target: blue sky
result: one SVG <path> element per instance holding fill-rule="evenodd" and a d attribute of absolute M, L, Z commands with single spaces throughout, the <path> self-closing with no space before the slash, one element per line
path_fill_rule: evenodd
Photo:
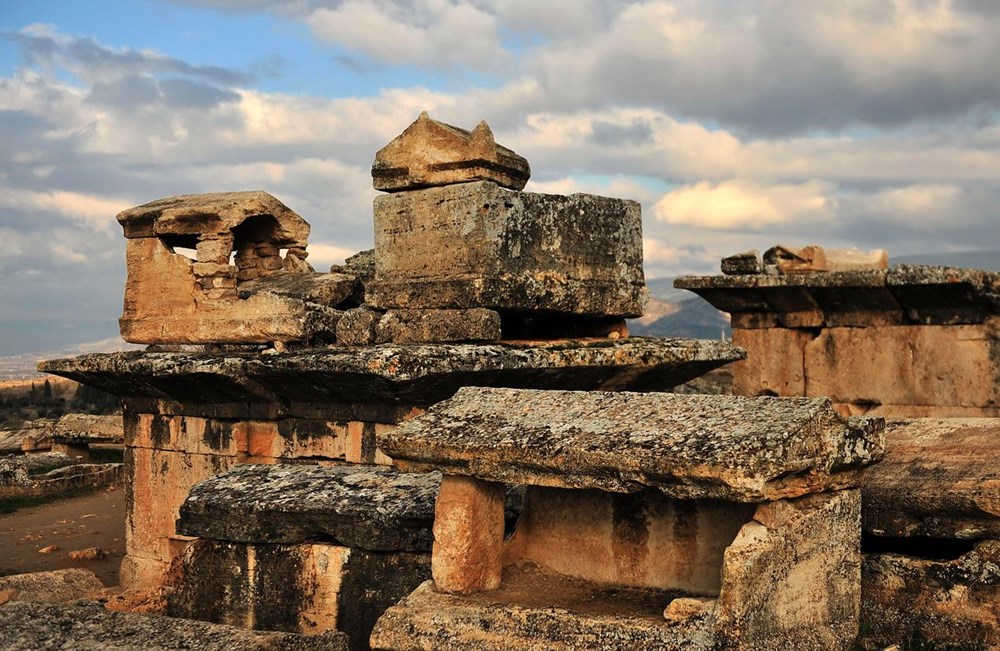
<path fill-rule="evenodd" d="M 266 189 L 313 223 L 309 258 L 319 270 L 372 243 L 370 162 L 375 151 L 423 111 L 466 128 L 486 118 L 501 142 L 528 158 L 534 172 L 528 190 L 561 193 L 585 191 L 637 199 L 643 206 L 647 276 L 713 271 L 724 254 L 781 243 L 888 249 L 892 255 L 997 248 L 1000 189 L 1000 74 L 1000 10 L 973 0 L 896 0 L 890 2 L 803 0 L 549 0 L 131 0 L 0 2 L 0 280 L 0 355 L 76 336 L 79 341 L 115 332 L 124 276 L 123 239 L 113 215 L 121 209 L 173 194 L 246 189 Z"/>

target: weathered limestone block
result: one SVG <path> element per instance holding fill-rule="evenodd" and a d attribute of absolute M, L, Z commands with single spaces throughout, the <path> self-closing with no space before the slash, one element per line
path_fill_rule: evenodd
<path fill-rule="evenodd" d="M 435 468 L 447 474 L 466 474 L 493 481 L 631 492 L 650 485 L 673 497 L 721 499 L 752 502 L 801 496 L 807 493 L 858 485 L 860 468 L 880 458 L 883 452 L 882 422 L 879 418 L 846 420 L 837 415 L 827 399 L 797 398 L 780 399 L 726 396 L 518 390 L 465 387 L 452 398 L 432 407 L 428 412 L 379 437 L 379 447 L 404 468 Z"/>
<path fill-rule="evenodd" d="M 336 347 L 263 356 L 255 353 L 182 353 L 134 352 L 85 355 L 76 358 L 43 362 L 39 368 L 130 398 L 148 397 L 157 401 L 175 401 L 184 405 L 214 403 L 280 404 L 308 403 L 424 406 L 450 397 L 461 385 L 498 384 L 544 388 L 658 391 L 670 388 L 744 356 L 743 351 L 726 342 L 701 340 L 629 337 L 615 340 L 468 344 L 384 345 L 376 347 Z"/>
<path fill-rule="evenodd" d="M 779 273 L 787 274 L 825 272 L 849 271 L 863 269 L 879 269 L 883 270 L 888 268 L 888 256 L 887 251 L 880 249 L 865 252 L 855 249 L 828 249 L 815 245 L 798 248 L 779 245 L 765 251 L 763 264 L 773 267 Z"/>
<path fill-rule="evenodd" d="M 389 310 L 381 318 L 376 327 L 375 343 L 395 343 L 400 344 L 463 341 L 486 341 L 499 340 L 501 336 L 501 319 L 496 311 L 480 308 L 457 310 L 448 309 L 422 310 Z"/>
<path fill-rule="evenodd" d="M 487 180 L 515 190 L 522 189 L 530 176 L 530 169 L 527 161 L 508 148 L 498 145 L 489 126 L 483 121 L 471 132 L 431 119 L 425 111 L 406 130 L 377 152 L 372 168 L 374 189 L 392 192 L 474 181 Z"/>
<path fill-rule="evenodd" d="M 374 249 L 368 249 L 347 257 L 343 265 L 332 265 L 330 270 L 332 274 L 342 273 L 353 275 L 357 280 L 352 298 L 353 302 L 359 306 L 365 304 L 365 289 L 374 275 L 375 267 Z"/>
<path fill-rule="evenodd" d="M 411 591 L 431 574 L 429 554 L 400 552 L 378 553 L 321 543 L 289 545 L 231 543 L 211 540 L 197 540 L 188 547 L 175 570 L 167 594 L 167 614 L 257 630 L 283 631 L 313 636 L 339 630 L 350 640 L 350 649 L 365 649 L 374 622 L 383 611 Z"/>
<path fill-rule="evenodd" d="M 346 311 L 337 325 L 336 337 L 338 345 L 349 346 L 365 346 L 375 344 L 377 336 L 377 327 L 384 313 L 365 307 L 359 307 Z"/>
<path fill-rule="evenodd" d="M 867 649 L 881 649 L 890 644 L 906 645 L 913 640 L 924 640 L 927 648 L 956 649 L 1000 649 L 1000 541 L 989 540 L 978 543 L 973 550 L 954 558 L 923 558 L 891 553 L 865 553 L 862 568 L 862 627 L 866 634 L 861 640 Z"/>
<path fill-rule="evenodd" d="M 500 585 L 504 536 L 505 489 L 503 485 L 468 477 L 445 475 L 442 480 L 436 503 L 433 529 L 434 539 L 432 573 L 437 590 L 462 594 L 495 589 Z"/>
<path fill-rule="evenodd" d="M 862 485 L 864 530 L 876 536 L 894 538 L 915 536 L 942 539 L 1000 539 L 1000 467 L 996 464 L 1000 454 L 1000 419 L 928 419 L 890 422 L 886 429 L 886 454 L 882 462 L 865 471 Z"/>
<path fill-rule="evenodd" d="M 0 593 L 10 589 L 14 594 L 10 600 L 41 603 L 64 603 L 81 599 L 96 598 L 105 590 L 105 586 L 93 572 L 78 567 L 59 570 L 0 576 Z"/>
<path fill-rule="evenodd" d="M 295 273 L 286 272 L 273 274 L 239 284 L 239 296 L 243 299 L 249 299 L 258 294 L 266 293 L 281 297 L 300 300 L 333 308 L 339 307 L 353 295 L 358 278 L 350 274 Z"/>
<path fill-rule="evenodd" d="M 979 323 L 991 316 L 1000 313 L 1000 271 L 993 271 L 921 265 L 898 265 L 889 270 L 886 279 L 887 285 L 906 310 L 907 317 L 917 323 L 944 324 Z"/>
<path fill-rule="evenodd" d="M 867 404 L 873 406 L 872 415 L 880 415 L 877 406 L 882 403 L 893 405 L 941 406 L 940 416 L 949 416 L 948 407 L 975 407 L 1000 405 L 1000 383 L 983 380 L 1000 374 L 1000 318 L 995 317 L 982 324 L 926 327 L 910 326 L 891 326 L 860 328 L 827 328 L 805 345 L 804 364 L 806 377 L 805 395 L 829 396 L 834 402 Z"/>
<path fill-rule="evenodd" d="M 817 651 L 852 648 L 858 632 L 861 564 L 860 541 L 861 499 L 857 489 L 816 494 L 796 500 L 760 504 L 751 522 L 745 525 L 725 552 L 722 586 L 715 609 L 717 640 L 723 641 L 720 648 L 747 649 L 794 649 Z"/>
<path fill-rule="evenodd" d="M 37 651 L 41 649 L 100 649 L 109 651 L 195 649 L 202 651 L 347 651 L 347 638 L 338 633 L 309 637 L 285 633 L 261 633 L 233 627 L 181 619 L 158 617 L 134 613 L 110 612 L 97 602 L 80 602 L 62 605 L 15 602 L 0 606 L 0 628 L 4 633 L 4 648 L 9 651 Z"/>
<path fill-rule="evenodd" d="M 234 542 L 295 544 L 318 539 L 342 546 L 377 551 L 430 551 L 433 538 L 431 529 L 436 495 L 441 479 L 438 473 L 410 474 L 388 468 L 364 465 L 322 467 L 301 465 L 243 465 L 223 474 L 204 480 L 193 487 L 181 508 L 177 529 L 184 535 Z"/>
<path fill-rule="evenodd" d="M 509 192 L 490 182 L 477 182 L 376 197 L 375 204 L 375 277 L 367 288 L 369 304 L 380 309 L 458 309 L 480 307 L 502 311 L 540 311 L 593 316 L 641 316 L 647 297 L 642 267 L 642 243 L 640 205 L 633 201 L 579 194 L 567 196 Z"/>
<path fill-rule="evenodd" d="M 806 330 L 787 328 L 765 329 L 733 329 L 733 344 L 753 353 L 747 359 L 736 362 L 730 367 L 733 375 L 732 390 L 735 395 L 752 396 L 764 395 L 785 396 L 806 396 L 805 346 L 813 339 L 812 333 Z"/>

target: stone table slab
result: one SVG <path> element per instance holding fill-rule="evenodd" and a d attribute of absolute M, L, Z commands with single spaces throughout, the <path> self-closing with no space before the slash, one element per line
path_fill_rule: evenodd
<path fill-rule="evenodd" d="M 440 483 L 439 473 L 403 473 L 391 468 L 375 466 L 242 465 L 196 484 L 181 507 L 177 531 L 184 535 L 232 542 L 293 544 L 319 540 L 342 546 L 378 551 L 431 551 L 434 504 Z"/>
<path fill-rule="evenodd" d="M 996 419 L 920 419 L 888 422 L 886 429 L 886 453 L 882 462 L 866 470 L 862 486 L 864 531 L 873 535 L 888 537 L 918 537 L 970 539 L 1000 538 L 1000 467 L 997 462 L 1000 457 L 1000 420 Z"/>
<path fill-rule="evenodd" d="M 109 612 L 96 602 L 79 602 L 63 605 L 22 602 L 12 602 L 0 607 L 0 644 L 7 651 L 42 651 L 71 649 L 83 651 L 153 651 L 183 649 L 205 651 L 347 651 L 347 637 L 337 633 L 310 636 L 282 633 L 249 631 L 230 626 L 180 619 L 121 612 Z"/>
<path fill-rule="evenodd" d="M 882 419 L 844 419 L 834 411 L 828 399 L 593 392 L 548 391 L 468 387 L 426 413 L 379 437 L 379 447 L 404 468 L 432 469 L 499 482 L 629 492 L 652 486 L 677 499 L 713 498 L 752 503 L 857 485 L 860 468 L 879 459 L 883 454 Z"/>
<path fill-rule="evenodd" d="M 569 340 L 472 344 L 388 344 L 366 347 L 332 347 L 269 355 L 254 353 L 178 353 L 141 351 L 88 355 L 42 362 L 40 369 L 92 385 L 117 396 L 203 403 L 222 402 L 301 402 L 427 405 L 449 397 L 461 386 L 474 385 L 546 388 L 663 391 L 721 366 L 744 358 L 744 351 L 724 341 L 632 337 L 620 339 Z"/>

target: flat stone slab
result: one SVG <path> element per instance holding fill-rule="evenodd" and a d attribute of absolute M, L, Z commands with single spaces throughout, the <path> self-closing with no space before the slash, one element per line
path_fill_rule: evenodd
<path fill-rule="evenodd" d="M 42 651 L 70 649 L 85 651 L 151 651 L 185 649 L 205 651 L 347 651 L 347 637 L 337 632 L 315 636 L 304 636 L 287 633 L 249 631 L 231 626 L 133 613 L 107 611 L 98 602 L 79 602 L 63 605 L 22 602 L 12 602 L 0 607 L 0 628 L 3 648 L 7 651 Z"/>
<path fill-rule="evenodd" d="M 976 539 L 1000 539 L 1000 449 L 1000 419 L 977 419 L 923 419 L 889 422 L 885 430 L 886 452 L 883 460 L 865 471 L 862 486 L 864 531 L 877 536 Z"/>
<path fill-rule="evenodd" d="M 660 391 L 679 385 L 712 369 L 743 358 L 744 351 L 724 341 L 630 337 L 622 339 L 567 340 L 517 343 L 381 345 L 368 347 L 334 347 L 269 355 L 253 353 L 162 353 L 140 351 L 89 355 L 42 362 L 44 371 L 83 382 L 122 397 L 165 399 L 197 403 L 300 402 L 428 405 L 452 396 L 459 387 L 470 385 L 544 388 Z"/>
<path fill-rule="evenodd" d="M 387 611 L 377 622 L 371 638 L 372 649 L 379 651 L 416 651 L 432 648 L 439 651 L 501 651 L 547 649 L 599 649 L 609 651 L 631 651 L 635 649 L 660 649 L 664 651 L 706 651 L 712 648 L 714 621 L 708 608 L 704 615 L 687 618 L 675 623 L 666 621 L 662 614 L 663 606 L 670 598 L 650 599 L 637 590 L 605 589 L 550 573 L 540 581 L 523 585 L 502 587 L 499 591 L 460 596 L 437 592 L 430 580 Z M 543 604 L 547 599 L 569 602 L 563 605 Z M 510 603 L 511 595 L 522 603 Z"/>
<path fill-rule="evenodd" d="M 430 551 L 433 540 L 434 503 L 440 483 L 440 473 L 407 473 L 381 466 L 242 465 L 196 484 L 181 507 L 177 531 L 183 535 L 234 542 L 294 544 L 318 540 L 347 547 L 379 551 Z"/>
<path fill-rule="evenodd" d="M 675 287 L 695 292 L 721 310 L 735 314 L 748 313 L 790 313 L 819 312 L 823 313 L 815 325 L 824 325 L 823 318 L 837 326 L 837 315 L 847 312 L 876 312 L 889 314 L 894 322 L 918 324 L 944 324 L 979 323 L 992 315 L 1000 314 L 1000 272 L 921 265 L 898 265 L 886 270 L 863 270 L 782 275 L 753 274 L 702 276 L 684 276 L 675 281 Z"/>
<path fill-rule="evenodd" d="M 12 591 L 11 601 L 62 603 L 87 598 L 95 598 L 107 589 L 93 572 L 80 568 L 68 568 L 59 570 L 11 575 L 0 577 L 0 593 Z"/>
<path fill-rule="evenodd" d="M 379 437 L 379 447 L 405 469 L 435 469 L 447 474 L 469 475 L 492 481 L 572 488 L 594 488 L 616 492 L 634 492 L 648 486 L 680 499 L 710 498 L 746 502 L 761 502 L 858 485 L 860 469 L 883 456 L 882 419 L 844 419 L 834 411 L 828 399 L 684 395 L 651 393 L 547 391 L 466 387 L 449 400 L 431 407 L 428 412 Z"/>

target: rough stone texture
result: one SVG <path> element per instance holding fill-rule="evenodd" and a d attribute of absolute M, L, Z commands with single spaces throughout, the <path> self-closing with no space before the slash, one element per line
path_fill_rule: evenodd
<path fill-rule="evenodd" d="M 929 419 L 891 422 L 886 427 L 886 453 L 883 461 L 866 470 L 862 483 L 864 531 L 882 537 L 922 537 L 952 539 L 1000 539 L 1000 467 L 996 464 L 1000 454 L 1000 419 Z"/>
<path fill-rule="evenodd" d="M 126 240 L 126 259 L 129 272 L 126 283 L 124 309 L 120 324 L 123 338 L 134 343 L 161 344 L 240 343 L 261 343 L 311 340 L 325 335 L 332 339 L 341 312 L 324 305 L 267 291 L 252 293 L 244 301 L 238 298 L 238 282 L 229 289 L 200 285 L 192 262 L 155 237 Z"/>
<path fill-rule="evenodd" d="M 389 310 L 381 318 L 376 327 L 375 343 L 393 343 L 397 344 L 472 341 L 491 341 L 501 339 L 501 323 L 500 316 L 496 311 L 480 308 L 459 310 Z"/>
<path fill-rule="evenodd" d="M 123 464 L 91 464 L 82 462 L 82 458 L 70 456 L 60 452 L 48 452 L 0 459 L 0 499 L 19 498 L 41 498 L 58 496 L 83 489 L 120 483 L 123 475 Z"/>
<path fill-rule="evenodd" d="M 379 615 L 430 576 L 430 558 L 428 554 L 400 553 L 376 553 L 330 545 L 251 545 L 199 540 L 186 549 L 167 592 L 167 611 L 169 615 L 229 624 L 260 630 L 276 630 L 313 635 L 338 629 L 350 638 L 350 649 L 366 649 L 371 629 Z"/>
<path fill-rule="evenodd" d="M 677 617 L 665 618 L 662 612 L 678 599 L 688 606 L 691 600 L 685 593 L 604 585 L 561 575 L 530 564 L 505 568 L 500 589 L 461 596 L 439 592 L 430 581 L 381 616 L 371 636 L 372 649 L 386 650 L 450 649 L 504 651 L 512 649 L 693 649 L 845 651 L 852 648 L 858 630 L 860 563 L 859 537 L 860 501 L 857 491 L 840 491 L 762 505 L 725 553 L 722 588 L 718 600 L 704 601 L 681 617 L 682 607 L 673 609 Z M 567 555 L 581 554 L 582 545 L 566 547 Z"/>
<path fill-rule="evenodd" d="M 891 553 L 865 553 L 862 569 L 862 628 L 867 634 L 862 638 L 866 649 L 880 649 L 889 644 L 907 645 L 913 640 L 926 640 L 927 648 L 956 649 L 1000 649 L 1000 540 L 982 541 L 971 551 L 956 557 L 946 558 L 922 558 Z"/>
<path fill-rule="evenodd" d="M 466 474 L 493 481 L 632 492 L 648 485 L 679 498 L 712 498 L 752 502 L 798 496 L 812 492 L 857 485 L 860 468 L 880 458 L 883 452 L 882 421 L 878 419 L 843 420 L 825 399 L 785 399 L 659 394 L 547 391 L 466 387 L 449 400 L 431 407 L 427 413 L 380 437 L 378 446 L 403 467 L 439 469 L 446 474 Z"/>
<path fill-rule="evenodd" d="M 756 249 L 726 257 L 721 260 L 721 270 L 724 275 L 735 275 L 756 274 L 763 273 L 763 265 L 761 257 L 758 251 Z"/>
<path fill-rule="evenodd" d="M 200 651 L 342 651 L 348 649 L 346 637 L 335 632 L 323 636 L 307 637 L 284 633 L 258 633 L 237 628 L 195 621 L 107 611 L 98 602 L 81 602 L 60 605 L 13 602 L 0 607 L 0 631 L 4 632 L 3 644 L 7 651 L 52 651 L 71 648 L 83 651 L 155 651 L 173 649 L 196 649 Z"/>
<path fill-rule="evenodd" d="M 78 567 L 52 571 L 0 576 L 0 592 L 7 590 L 14 590 L 13 601 L 53 603 L 64 603 L 80 599 L 93 598 L 99 595 L 105 590 L 105 586 L 93 572 Z"/>
<path fill-rule="evenodd" d="M 502 311 L 537 311 L 598 316 L 641 316 L 648 296 L 642 270 L 642 242 L 640 204 L 632 201 L 581 194 L 566 196 L 509 192 L 488 181 L 376 197 L 375 204 L 375 277 L 367 288 L 369 304 L 380 309 L 458 309 L 480 307 Z"/>
<path fill-rule="evenodd" d="M 427 405 L 451 396 L 460 386 L 471 385 L 546 388 L 658 391 L 670 388 L 743 356 L 743 351 L 725 342 L 682 339 L 653 339 L 633 337 L 627 339 L 480 344 L 386 345 L 362 348 L 343 347 L 263 356 L 258 354 L 202 354 L 134 352 L 84 355 L 75 358 L 42 362 L 40 368 L 127 398 L 149 398 L 187 403 L 320 403 L 406 405 Z"/>
<path fill-rule="evenodd" d="M 101 415 L 70 413 L 59 418 L 53 430 L 53 435 L 58 438 L 71 439 L 81 439 L 89 441 L 119 443 L 123 442 L 123 424 L 121 414 Z"/>
<path fill-rule="evenodd" d="M 236 542 L 289 544 L 320 540 L 347 547 L 379 551 L 430 551 L 435 497 L 441 480 L 438 473 L 410 474 L 383 467 L 362 465 L 324 467 L 297 465 L 276 466 L 244 465 L 196 484 L 179 510 L 178 532 L 185 535 Z"/>
<path fill-rule="evenodd" d="M 675 287 L 692 290 L 720 309 L 733 314 L 735 327 L 800 327 L 881 325 L 897 323 L 946 325 L 982 323 L 992 315 L 1000 314 L 1000 272 L 915 265 L 898 265 L 886 270 L 866 270 L 796 274 L 780 276 L 762 275 L 685 276 L 675 280 Z M 804 314 L 817 314 L 815 323 L 798 323 Z"/>
<path fill-rule="evenodd" d="M 124 231 L 125 237 L 130 239 L 169 235 L 191 235 L 214 234 L 216 240 L 253 217 L 270 216 L 278 225 L 278 235 L 272 243 L 283 246 L 304 246 L 309 234 L 309 225 L 293 211 L 268 193 L 261 191 L 247 191 L 173 196 L 160 199 L 121 212 L 116 216 Z"/>
<path fill-rule="evenodd" d="M 530 176 L 530 169 L 527 161 L 508 148 L 498 145 L 489 126 L 483 121 L 471 132 L 432 119 L 423 111 L 418 118 L 398 136 L 376 153 L 372 169 L 373 184 L 376 190 L 392 192 L 481 180 L 492 181 L 502 186 L 516 190 L 522 189 Z"/>
<path fill-rule="evenodd" d="M 374 249 L 368 249 L 347 257 L 343 265 L 332 265 L 330 270 L 332 274 L 342 273 L 354 276 L 357 280 L 352 298 L 355 303 L 360 306 L 365 303 L 365 288 L 374 276 L 375 266 Z"/>
<path fill-rule="evenodd" d="M 341 273 L 300 273 L 282 272 L 247 281 L 239 285 L 239 298 L 250 299 L 256 294 L 270 293 L 276 296 L 302 300 L 311 303 L 331 307 L 340 307 L 354 295 L 358 278 L 353 275 Z"/>
<path fill-rule="evenodd" d="M 828 327 L 818 331 L 797 328 L 735 329 L 732 342 L 748 351 L 748 360 L 733 365 L 733 392 L 740 395 L 829 396 L 842 413 L 904 418 L 935 416 L 973 417 L 978 416 L 999 417 L 1000 411 L 1000 318 L 993 317 L 980 324 L 925 326 Z"/>
<path fill-rule="evenodd" d="M 725 552 L 722 587 L 715 610 L 717 639 L 726 641 L 721 648 L 748 649 L 789 649 L 819 651 L 852 649 L 859 629 L 861 560 L 860 541 L 861 498 L 857 489 L 815 494 L 801 499 L 762 504 Z"/>
<path fill-rule="evenodd" d="M 505 493 L 503 485 L 467 477 L 445 475 L 442 480 L 436 503 L 433 527 L 434 540 L 432 562 L 432 575 L 437 589 L 446 592 L 463 594 L 494 589 L 500 586 L 504 537 L 504 519 Z"/>
<path fill-rule="evenodd" d="M 375 344 L 377 335 L 377 328 L 384 313 L 365 307 L 361 307 L 347 310 L 338 323 L 336 331 L 336 338 L 338 345 L 347 346 L 366 346 Z"/>
<path fill-rule="evenodd" d="M 21 427 L 5 430 L 0 430 L 0 454 L 11 453 L 17 454 L 24 452 L 46 449 L 50 447 L 49 437 L 55 426 L 57 419 L 42 418 L 23 422 Z"/>

